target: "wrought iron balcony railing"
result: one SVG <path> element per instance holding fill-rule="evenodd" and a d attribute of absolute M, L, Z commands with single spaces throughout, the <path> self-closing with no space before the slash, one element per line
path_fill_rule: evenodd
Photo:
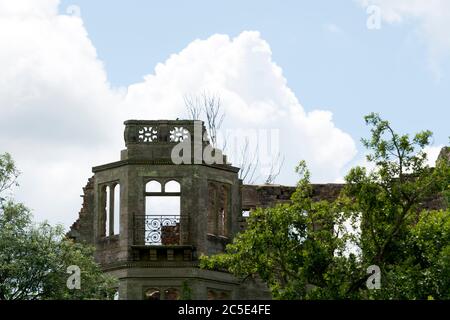
<path fill-rule="evenodd" d="M 180 224 L 184 218 L 179 215 L 134 215 L 134 244 L 155 245 L 180 245 Z"/>

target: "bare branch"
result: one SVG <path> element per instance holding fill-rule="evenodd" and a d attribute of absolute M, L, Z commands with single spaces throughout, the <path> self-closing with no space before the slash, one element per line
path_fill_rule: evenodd
<path fill-rule="evenodd" d="M 255 172 L 259 165 L 258 150 L 258 145 L 255 146 L 255 150 L 252 152 L 249 151 L 249 140 L 246 136 L 244 145 L 241 151 L 241 161 L 239 165 L 240 169 L 239 174 L 239 178 L 243 180 L 244 182 L 249 184 L 253 184 L 255 180 Z"/>
<path fill-rule="evenodd" d="M 201 115 L 202 111 L 202 107 L 200 103 L 199 98 L 190 94 L 183 95 L 185 106 L 187 110 L 189 118 L 192 120 L 200 120 Z"/>
<path fill-rule="evenodd" d="M 279 175 L 284 164 L 285 158 L 283 155 L 282 157 L 280 151 L 275 158 L 276 159 L 272 159 L 270 168 L 269 173 L 265 181 L 266 184 L 272 184 Z"/>
<path fill-rule="evenodd" d="M 206 117 L 206 122 L 211 144 L 215 149 L 217 146 L 217 134 L 220 129 L 224 119 L 225 115 L 222 111 L 221 99 L 218 95 L 205 92 L 203 92 L 201 96 L 203 100 L 203 110 Z"/>
<path fill-rule="evenodd" d="M 204 119 L 205 124 L 210 142 L 213 148 L 217 148 L 219 143 L 218 138 L 218 133 L 222 126 L 226 114 L 222 111 L 222 103 L 220 95 L 204 91 L 198 95 L 188 94 L 184 95 L 184 102 L 190 119 L 197 120 Z M 257 170 L 260 166 L 260 160 L 258 156 L 258 143 L 252 151 L 247 137 L 244 144 L 240 151 L 239 149 L 240 163 L 237 165 L 240 167 L 239 178 L 247 183 L 252 184 L 259 178 L 255 176 Z M 268 174 L 265 180 L 266 185 L 273 183 L 280 173 L 285 159 L 279 152 L 276 157 L 271 162 L 271 166 Z M 228 136 L 223 136 L 222 147 L 222 151 L 226 150 L 228 143 Z"/>
<path fill-rule="evenodd" d="M 207 129 L 207 133 L 209 137 L 211 145 L 215 148 L 217 148 L 218 132 L 222 125 L 225 115 L 223 111 L 220 97 L 216 94 L 212 94 L 205 91 L 199 95 L 194 95 L 188 94 L 184 95 L 184 102 L 190 119 L 195 120 L 199 120 L 203 117 L 205 118 L 205 122 Z M 226 137 L 224 143 L 226 147 Z"/>

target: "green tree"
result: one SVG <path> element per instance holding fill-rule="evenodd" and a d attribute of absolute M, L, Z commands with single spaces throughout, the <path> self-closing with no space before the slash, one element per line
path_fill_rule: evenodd
<path fill-rule="evenodd" d="M 392 299 L 450 299 L 450 211 L 433 211 L 422 211 L 418 222 L 412 226 L 407 235 L 403 249 L 405 258 L 387 266 L 383 275 L 383 285 L 381 290 L 373 293 L 375 298 Z"/>
<path fill-rule="evenodd" d="M 0 300 L 45 299 L 100 299 L 111 298 L 114 293 L 115 280 L 104 274 L 93 259 L 93 248 L 73 242 L 65 237 L 64 230 L 61 226 L 54 227 L 46 223 L 36 225 L 32 223 L 32 216 L 30 210 L 20 203 L 16 203 L 7 195 L 3 195 L 14 185 L 19 174 L 10 155 L 4 153 L 0 158 Z M 79 266 L 81 273 L 81 284 L 80 289 L 69 289 L 66 284 L 70 275 L 67 271 L 67 267 L 74 265 Z"/>
<path fill-rule="evenodd" d="M 408 135 L 400 135 L 394 131 L 389 122 L 384 120 L 377 114 L 371 114 L 365 117 L 365 121 L 371 128 L 371 138 L 361 140 L 369 151 L 366 159 L 375 166 L 371 171 L 361 167 L 352 168 L 346 178 L 346 185 L 343 195 L 352 199 L 351 206 L 347 209 L 361 220 L 361 235 L 357 244 L 362 250 L 361 263 L 363 269 L 370 265 L 376 265 L 380 267 L 382 274 L 382 288 L 378 291 L 370 291 L 371 295 L 384 298 L 427 298 L 420 295 L 418 291 L 411 290 L 418 278 L 401 278 L 402 271 L 410 274 L 415 270 L 419 273 L 423 271 L 423 267 L 413 264 L 412 253 L 409 249 L 413 245 L 411 235 L 419 221 L 423 224 L 427 224 L 433 215 L 424 207 L 424 203 L 433 198 L 448 191 L 448 184 L 450 180 L 450 168 L 446 162 L 440 162 L 434 168 L 427 165 L 427 156 L 424 148 L 429 144 L 432 134 L 429 130 L 418 133 L 412 138 Z M 353 286 L 352 290 L 361 290 L 364 285 L 364 277 L 357 285 Z M 441 241 L 450 243 L 450 239 L 443 237 Z M 439 274 L 433 276 L 444 276 Z"/>
<path fill-rule="evenodd" d="M 253 211 L 247 222 L 247 228 L 228 245 L 225 253 L 210 257 L 201 257 L 202 267 L 225 269 L 240 277 L 257 276 L 267 282 L 274 298 L 285 299 L 425 299 L 431 297 L 437 299 L 449 298 L 450 239 L 448 228 L 450 217 L 449 211 L 429 211 L 423 205 L 431 198 L 449 191 L 450 169 L 447 163 L 441 162 L 434 168 L 429 167 L 424 149 L 429 143 L 432 133 L 426 130 L 412 137 L 397 134 L 388 122 L 382 119 L 376 114 L 371 114 L 364 118 L 371 129 L 371 139 L 362 139 L 369 152 L 367 158 L 373 165 L 373 171 L 359 166 L 351 169 L 346 178 L 346 185 L 337 200 L 331 203 L 326 201 L 314 202 L 312 197 L 308 170 L 303 162 L 296 170 L 302 175 L 290 203 Z M 381 267 L 381 290 L 368 290 L 366 283 L 369 276 L 366 271 L 371 264 Z M 356 234 L 349 226 L 361 230 Z"/>
<path fill-rule="evenodd" d="M 261 208 L 254 210 L 248 219 L 246 231 L 241 233 L 235 238 L 233 243 L 227 246 L 227 253 L 201 258 L 201 266 L 207 268 L 226 269 L 240 277 L 258 276 L 268 284 L 274 298 L 279 299 L 286 299 L 307 298 L 318 288 L 333 286 L 337 291 L 331 294 L 330 298 L 337 297 L 340 291 L 346 291 L 343 287 L 333 279 L 328 279 L 328 271 L 341 267 L 340 260 L 344 255 L 346 238 L 344 230 L 340 227 L 345 217 L 339 208 L 342 204 L 323 201 L 316 202 L 311 199 L 312 191 L 309 181 L 309 173 L 303 161 L 295 170 L 302 176 L 289 204 L 279 204 L 272 208 Z"/>

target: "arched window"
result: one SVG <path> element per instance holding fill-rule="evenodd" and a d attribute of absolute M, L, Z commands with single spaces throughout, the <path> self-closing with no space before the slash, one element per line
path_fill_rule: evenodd
<path fill-rule="evenodd" d="M 179 183 L 177 181 L 173 180 L 170 181 L 166 183 L 164 188 L 164 192 L 168 193 L 172 193 L 173 192 L 177 193 L 181 192 L 181 188 Z"/>
<path fill-rule="evenodd" d="M 230 294 L 229 292 L 221 291 L 218 296 L 218 300 L 229 300 L 230 298 Z"/>
<path fill-rule="evenodd" d="M 148 300 L 160 300 L 161 298 L 161 293 L 159 289 L 157 288 L 150 288 L 145 291 L 145 299 Z"/>
<path fill-rule="evenodd" d="M 178 300 L 180 298 L 180 294 L 178 289 L 172 288 L 170 288 L 165 290 L 165 294 L 164 299 L 167 300 Z"/>
<path fill-rule="evenodd" d="M 160 184 L 158 181 L 152 180 L 146 184 L 146 192 L 154 192 L 159 193 L 157 192 L 162 192 L 161 182 Z"/>
<path fill-rule="evenodd" d="M 207 294 L 207 300 L 217 300 L 217 295 L 215 291 L 211 289 L 208 289 Z"/>
<path fill-rule="evenodd" d="M 231 296 L 231 292 L 218 289 L 208 289 L 207 294 L 207 300 L 229 300 Z"/>

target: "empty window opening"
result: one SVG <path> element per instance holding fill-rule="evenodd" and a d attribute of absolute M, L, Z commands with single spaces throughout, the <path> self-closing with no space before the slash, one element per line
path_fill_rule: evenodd
<path fill-rule="evenodd" d="M 226 232 L 226 227 L 225 212 L 224 208 L 220 208 L 219 211 L 219 215 L 218 220 L 219 218 L 218 225 L 218 230 L 219 235 L 225 236 Z"/>
<path fill-rule="evenodd" d="M 230 208 L 229 193 L 229 185 L 224 184 L 216 182 L 208 182 L 208 194 L 209 198 L 208 200 L 207 223 L 207 232 L 213 235 L 227 237 L 228 235 L 229 212 Z"/>
<path fill-rule="evenodd" d="M 146 192 L 162 192 L 161 184 L 158 181 L 152 180 L 153 181 L 149 181 L 146 185 Z"/>
<path fill-rule="evenodd" d="M 164 245 L 179 244 L 180 230 L 180 196 L 146 196 L 146 211 L 145 234 L 145 244 L 148 245 L 152 244 L 155 245 Z"/>
<path fill-rule="evenodd" d="M 161 298 L 161 293 L 159 289 L 155 288 L 150 288 L 152 289 L 147 289 L 145 292 L 145 296 L 146 300 L 160 300 Z"/>
<path fill-rule="evenodd" d="M 242 210 L 242 217 L 249 217 L 250 215 L 250 210 Z"/>
<path fill-rule="evenodd" d="M 218 296 L 218 300 L 229 300 L 230 298 L 230 292 L 224 291 L 223 291 L 219 293 Z"/>
<path fill-rule="evenodd" d="M 169 193 L 176 192 L 174 193 L 178 193 L 182 190 L 180 190 L 180 185 L 177 181 L 171 180 L 165 184 L 164 192 Z"/>
<path fill-rule="evenodd" d="M 99 186 L 100 190 L 99 199 L 100 206 L 99 219 L 98 221 L 99 225 L 99 233 L 100 237 L 106 237 L 119 234 L 120 230 L 120 185 L 117 183 L 111 183 L 107 185 L 103 185 Z"/>
<path fill-rule="evenodd" d="M 231 292 L 229 291 L 217 289 L 208 289 L 207 294 L 207 300 L 227 300 L 231 299 Z"/>
<path fill-rule="evenodd" d="M 167 215 L 171 216 L 173 215 L 180 216 L 180 196 L 146 196 L 146 210 L 145 214 L 154 216 Z"/>
<path fill-rule="evenodd" d="M 207 300 L 217 300 L 217 295 L 215 291 L 213 290 L 208 290 L 207 293 Z"/>
<path fill-rule="evenodd" d="M 106 185 L 102 186 L 100 184 L 99 189 L 100 190 L 99 197 L 99 216 L 98 221 L 99 237 L 103 237 L 107 236 L 107 218 L 108 214 L 107 209 L 108 211 L 107 200 L 107 187 Z"/>
<path fill-rule="evenodd" d="M 180 244 L 180 217 L 181 213 L 180 204 L 180 185 L 177 181 L 171 180 L 164 184 L 164 187 L 161 191 L 161 184 L 157 181 L 152 180 L 146 184 L 145 211 L 145 228 L 144 245 L 173 245 Z"/>
<path fill-rule="evenodd" d="M 164 297 L 165 300 L 179 300 L 180 298 L 180 294 L 178 289 L 172 288 L 168 288 L 170 289 L 165 290 Z"/>
<path fill-rule="evenodd" d="M 224 237 L 228 236 L 228 223 L 229 201 L 229 187 L 226 185 L 222 184 L 220 188 L 218 205 L 218 232 L 220 236 L 224 236 Z"/>
<path fill-rule="evenodd" d="M 121 207 L 120 200 L 120 184 L 117 184 L 114 188 L 114 234 L 117 235 L 120 233 L 120 205 Z"/>
<path fill-rule="evenodd" d="M 108 236 L 110 235 L 110 193 L 111 191 L 109 186 L 106 186 L 106 191 L 105 195 L 106 199 L 105 204 L 105 234 L 103 235 Z"/>
<path fill-rule="evenodd" d="M 216 207 L 216 199 L 217 189 L 215 184 L 209 182 L 208 187 L 208 191 L 209 199 L 207 217 L 207 233 L 215 235 L 217 232 L 217 218 L 215 209 Z"/>

